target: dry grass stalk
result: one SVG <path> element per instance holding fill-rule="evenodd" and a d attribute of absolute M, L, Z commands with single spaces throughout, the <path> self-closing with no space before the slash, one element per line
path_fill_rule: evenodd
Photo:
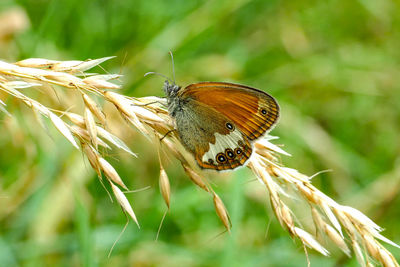
<path fill-rule="evenodd" d="M 119 75 L 94 75 L 83 72 L 111 58 L 111 57 L 93 60 L 81 61 L 57 61 L 37 58 L 24 60 L 12 64 L 0 61 L 0 90 L 12 97 L 18 99 L 31 108 L 40 125 L 47 130 L 43 121 L 43 117 L 49 118 L 52 123 L 61 134 L 74 146 L 79 149 L 78 144 L 74 138 L 78 139 L 83 152 L 89 160 L 90 164 L 99 176 L 103 173 L 109 182 L 113 192 L 118 202 L 126 213 L 138 224 L 137 220 L 132 208 L 123 193 L 115 184 L 127 189 L 121 178 L 109 162 L 103 158 L 98 150 L 98 145 L 110 150 L 110 146 L 101 138 L 135 156 L 135 155 L 120 139 L 113 135 L 103 128 L 105 124 L 105 116 L 101 109 L 94 100 L 89 97 L 86 93 L 93 93 L 98 95 L 102 95 L 101 90 L 108 89 L 118 89 L 119 86 L 108 81 L 119 77 Z M 21 89 L 32 87 L 42 86 L 43 84 L 52 85 L 58 85 L 67 88 L 75 89 L 82 94 L 85 107 L 84 112 L 84 116 L 70 112 L 55 111 L 22 93 Z M 7 112 L 6 105 L 2 100 L 0 103 L 1 110 Z M 68 118 L 72 124 L 65 122 L 62 118 Z M 60 113 L 64 115 L 61 119 L 56 113 Z M 96 122 L 96 118 L 100 123 L 98 126 Z"/>
<path fill-rule="evenodd" d="M 279 162 L 279 154 L 289 155 L 270 141 L 275 138 L 267 135 L 264 139 L 258 140 L 254 145 L 254 152 L 247 165 L 269 192 L 270 202 L 276 216 L 280 223 L 293 236 L 297 238 L 305 245 L 314 249 L 324 255 L 329 255 L 328 251 L 308 232 L 298 223 L 294 213 L 285 202 L 294 199 L 302 198 L 309 205 L 314 224 L 310 227 L 325 235 L 346 254 L 350 255 L 350 246 L 361 266 L 368 266 L 372 263 L 377 262 L 385 266 L 399 266 L 392 254 L 380 244 L 379 240 L 397 247 L 400 247 L 379 233 L 383 230 L 366 216 L 356 209 L 339 204 L 324 194 L 311 184 L 311 178 L 293 169 L 282 166 Z M 110 58 L 89 61 L 55 61 L 43 59 L 29 59 L 12 64 L 0 62 L 0 89 L 22 101 L 36 112 L 50 118 L 59 131 L 74 145 L 77 145 L 72 136 L 71 125 L 67 124 L 46 107 L 20 93 L 17 89 L 36 85 L 31 80 L 73 88 L 85 93 L 93 93 L 112 103 L 126 121 L 155 143 L 161 142 L 163 147 L 180 161 L 185 171 L 193 182 L 212 196 L 217 214 L 228 231 L 230 227 L 229 215 L 222 201 L 203 177 L 193 159 L 182 146 L 175 132 L 173 123 L 167 112 L 165 99 L 156 97 L 133 98 L 104 89 L 118 89 L 116 85 L 107 80 L 119 77 L 115 75 L 95 75 L 80 79 L 76 75 Z M 122 193 L 114 183 L 125 187 L 121 179 L 109 163 L 101 157 L 95 145 L 100 137 L 134 155 L 123 142 L 98 125 L 94 126 L 92 117 L 88 116 L 89 110 L 100 123 L 104 123 L 101 109 L 86 98 L 85 103 L 88 115 L 83 116 L 68 112 L 64 112 L 74 126 L 89 132 L 84 138 L 81 134 L 75 134 L 89 160 L 92 167 L 98 172 L 103 171 L 106 175 L 121 206 L 137 222 L 133 212 Z M 169 181 L 165 180 L 166 174 L 161 165 L 160 186 L 165 201 L 169 207 L 170 196 Z M 5 105 L 0 101 L 0 107 Z M 30 82 L 24 80 L 29 78 Z"/>

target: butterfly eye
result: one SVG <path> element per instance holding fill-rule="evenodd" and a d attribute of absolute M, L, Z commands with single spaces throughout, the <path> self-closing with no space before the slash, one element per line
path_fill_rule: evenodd
<path fill-rule="evenodd" d="M 264 109 L 263 110 L 262 108 L 261 113 L 265 115 L 267 114 L 267 111 Z"/>
<path fill-rule="evenodd" d="M 236 148 L 234 152 L 236 152 L 234 153 L 238 155 L 242 154 L 242 150 L 240 148 Z"/>
<path fill-rule="evenodd" d="M 223 163 L 227 161 L 227 160 L 226 156 L 222 153 L 218 153 L 220 154 L 217 154 L 216 159 L 218 163 Z"/>
<path fill-rule="evenodd" d="M 233 149 L 229 149 L 229 148 L 225 150 L 225 155 L 230 159 L 231 159 L 235 158 L 235 155 L 233 151 L 231 150 Z"/>
<path fill-rule="evenodd" d="M 230 131 L 234 130 L 234 126 L 230 123 L 229 122 L 227 123 L 226 124 L 227 129 L 232 130 Z"/>

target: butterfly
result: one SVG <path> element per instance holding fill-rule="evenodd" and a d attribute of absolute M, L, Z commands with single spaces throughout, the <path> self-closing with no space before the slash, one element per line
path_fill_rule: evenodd
<path fill-rule="evenodd" d="M 224 170 L 234 169 L 245 164 L 250 157 L 253 150 L 252 143 L 262 136 L 276 124 L 279 117 L 279 105 L 273 97 L 263 91 L 243 85 L 223 82 L 202 82 L 191 84 L 183 88 L 175 84 L 175 82 L 167 79 L 163 88 L 166 95 L 169 115 L 175 120 L 176 130 L 183 145 L 194 157 L 200 167 L 205 169 Z"/>

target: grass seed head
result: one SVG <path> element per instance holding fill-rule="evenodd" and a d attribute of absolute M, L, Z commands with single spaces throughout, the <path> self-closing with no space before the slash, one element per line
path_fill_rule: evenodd
<path fill-rule="evenodd" d="M 220 198 L 216 193 L 213 193 L 213 200 L 215 209 L 218 216 L 227 230 L 229 232 L 230 232 L 231 226 L 229 215 L 222 200 Z"/>
<path fill-rule="evenodd" d="M 100 157 L 98 161 L 101 169 L 103 171 L 107 178 L 108 178 L 115 183 L 127 190 L 129 190 L 128 189 L 116 171 L 109 162 L 107 162 L 104 158 Z"/>
<path fill-rule="evenodd" d="M 160 171 L 159 184 L 161 193 L 168 208 L 169 210 L 170 206 L 170 183 L 166 172 L 164 168 L 160 164 Z"/>
<path fill-rule="evenodd" d="M 120 204 L 124 211 L 126 211 L 129 215 L 132 218 L 139 228 L 140 228 L 140 226 L 137 219 L 135 214 L 131 206 L 124 193 L 115 185 L 111 182 L 110 183 L 112 190 L 119 204 Z"/>
<path fill-rule="evenodd" d="M 195 184 L 199 187 L 207 192 L 211 192 L 210 191 L 207 186 L 204 182 L 202 177 L 200 175 L 187 165 L 186 164 L 182 164 L 184 170 L 194 184 Z"/>
<path fill-rule="evenodd" d="M 86 94 L 83 93 L 83 99 L 86 107 L 90 109 L 90 110 L 93 114 L 100 122 L 103 125 L 107 124 L 106 123 L 106 119 L 104 114 L 100 107 L 99 107 L 95 101 Z"/>

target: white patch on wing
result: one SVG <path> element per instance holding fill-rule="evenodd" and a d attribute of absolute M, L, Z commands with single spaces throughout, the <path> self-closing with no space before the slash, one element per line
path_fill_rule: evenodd
<path fill-rule="evenodd" d="M 202 160 L 204 162 L 208 162 L 209 159 L 212 159 L 215 163 L 216 159 L 216 155 L 219 153 L 224 153 L 225 155 L 225 151 L 227 148 L 231 148 L 233 152 L 238 146 L 238 141 L 241 140 L 244 144 L 243 138 L 241 132 L 237 129 L 235 129 L 235 130 L 226 135 L 218 134 L 220 133 L 215 133 L 215 144 L 209 144 L 210 146 L 208 151 L 203 155 Z"/>

